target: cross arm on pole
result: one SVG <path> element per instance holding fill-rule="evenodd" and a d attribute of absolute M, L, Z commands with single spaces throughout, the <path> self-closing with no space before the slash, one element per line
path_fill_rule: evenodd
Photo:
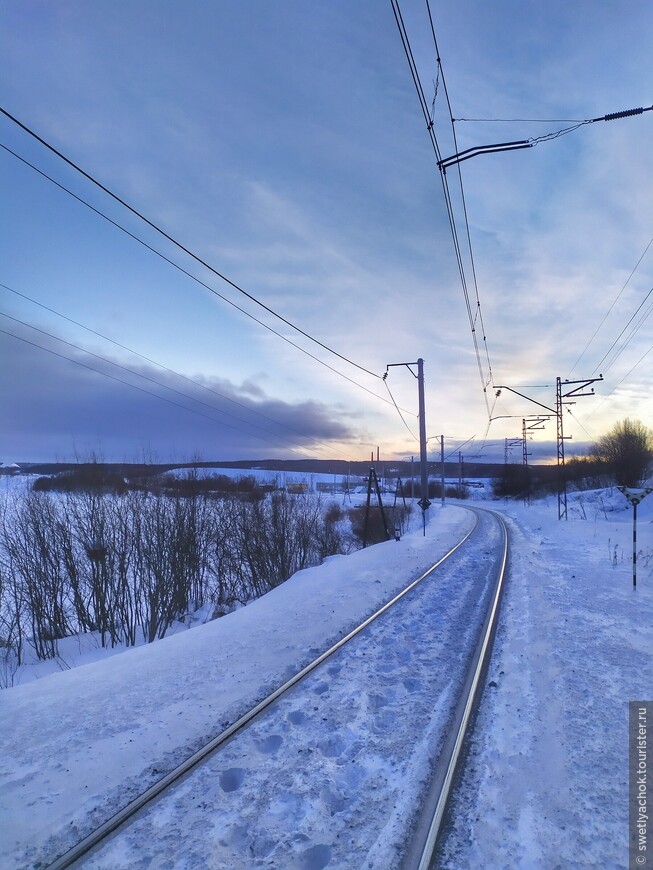
<path fill-rule="evenodd" d="M 561 398 L 580 397 L 595 395 L 593 387 L 589 392 L 584 392 L 592 384 L 604 380 L 601 373 L 598 378 L 593 378 L 575 381 L 571 381 L 565 380 L 561 382 L 561 388 L 567 389 L 569 387 L 574 386 L 574 389 L 569 390 L 566 392 L 561 392 Z"/>
<path fill-rule="evenodd" d="M 502 385 L 494 385 L 494 389 L 499 391 L 503 390 L 507 390 L 514 393 L 530 402 L 539 406 L 550 412 L 554 417 L 558 413 L 553 409 L 512 388 L 508 386 Z"/>
<path fill-rule="evenodd" d="M 386 364 L 386 371 L 383 376 L 383 381 L 387 378 L 389 371 L 388 371 L 390 367 L 404 367 L 408 368 L 411 373 L 416 379 L 418 376 L 411 367 L 418 365 L 419 361 L 409 362 L 390 364 Z"/>

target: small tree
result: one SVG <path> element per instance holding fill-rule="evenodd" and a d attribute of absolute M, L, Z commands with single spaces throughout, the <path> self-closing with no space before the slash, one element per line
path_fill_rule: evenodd
<path fill-rule="evenodd" d="M 627 418 L 618 423 L 594 445 L 593 456 L 601 462 L 619 485 L 633 487 L 640 485 L 647 477 L 653 456 L 653 432 L 639 421 L 632 421 Z"/>

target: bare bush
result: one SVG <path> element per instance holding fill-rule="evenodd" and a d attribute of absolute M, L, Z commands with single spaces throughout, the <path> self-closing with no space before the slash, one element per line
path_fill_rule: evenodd
<path fill-rule="evenodd" d="M 318 496 L 275 493 L 264 499 L 243 500 L 240 492 L 222 500 L 199 493 L 172 496 L 133 490 L 121 495 L 89 490 L 56 494 L 40 491 L 21 494 L 3 514 L 0 530 L 0 642 L 21 664 L 27 641 L 39 659 L 56 658 L 60 638 L 83 632 L 96 632 L 101 646 L 130 645 L 163 637 L 175 620 L 181 620 L 207 603 L 223 613 L 268 591 L 299 570 L 347 548 L 342 511 L 335 505 L 326 510 Z"/>

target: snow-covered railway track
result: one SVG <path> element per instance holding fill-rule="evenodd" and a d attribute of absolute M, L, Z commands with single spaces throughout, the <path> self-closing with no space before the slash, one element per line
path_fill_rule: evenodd
<path fill-rule="evenodd" d="M 377 867 L 427 867 L 494 623 L 488 614 L 496 612 L 507 551 L 506 534 L 495 515 L 475 510 L 477 524 L 460 542 L 399 594 L 174 770 L 49 866 L 53 869 L 78 865 L 109 868 L 148 866 L 236 868 L 259 867 L 306 868 L 370 866 Z M 295 830 L 289 830 L 288 817 L 296 817 Z M 414 812 L 417 805 L 429 808 L 426 814 Z M 416 843 L 422 864 L 415 863 Z"/>
<path fill-rule="evenodd" d="M 415 822 L 412 836 L 402 860 L 402 870 L 429 870 L 436 865 L 438 840 L 448 803 L 454 787 L 454 779 L 474 710 L 479 700 L 482 689 L 482 679 L 488 665 L 497 624 L 508 558 L 508 531 L 504 518 L 492 511 L 492 515 L 501 527 L 503 536 L 502 553 L 496 574 L 496 583 L 467 673 L 466 679 L 455 710 L 454 719 L 442 751 L 435 764 L 429 788 L 420 813 Z"/>

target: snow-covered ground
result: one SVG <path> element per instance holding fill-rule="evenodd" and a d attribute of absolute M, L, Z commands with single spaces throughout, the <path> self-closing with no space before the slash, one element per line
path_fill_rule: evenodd
<path fill-rule="evenodd" d="M 524 868 L 623 867 L 627 866 L 627 745 L 628 701 L 653 696 L 653 495 L 638 508 L 639 577 L 637 591 L 632 590 L 630 552 L 633 514 L 617 492 L 570 496 L 569 522 L 558 522 L 555 500 L 531 505 L 488 502 L 508 516 L 513 537 L 510 570 L 494 654 L 450 834 L 441 859 L 442 868 Z M 389 597 L 442 553 L 473 522 L 468 512 L 451 505 L 433 510 L 425 539 L 420 531 L 302 572 L 261 599 L 224 618 L 141 648 L 0 692 L 0 728 L 5 739 L 0 764 L 0 854 L 6 868 L 32 866 L 45 852 L 52 857 L 117 808 L 123 798 L 136 795 L 216 732 Z M 343 796 L 357 790 L 356 778 L 337 783 L 327 762 L 311 766 L 314 792 L 332 807 L 334 825 L 344 811 Z M 281 825 L 299 834 L 301 806 L 290 782 L 269 810 Z M 299 868 L 350 867 L 324 848 L 317 829 L 305 847 Z M 286 867 L 265 857 L 272 851 L 260 841 L 258 855 L 240 864 L 225 863 L 219 855 L 205 855 L 207 868 Z M 293 711 L 309 746 L 320 747 L 329 736 L 321 719 Z M 281 744 L 252 741 L 253 763 L 261 770 Z M 246 783 L 237 781 L 246 762 L 239 762 L 223 783 L 246 801 Z M 132 843 L 127 866 L 162 867 Z M 376 850 L 373 867 L 392 869 L 393 857 Z M 198 810 L 209 814 L 214 795 L 195 794 Z M 197 830 L 187 831 L 188 855 L 192 852 Z M 234 818 L 233 838 L 247 836 Z M 356 722 L 359 740 L 365 723 Z"/>
<path fill-rule="evenodd" d="M 632 587 L 632 510 L 616 490 L 569 495 L 569 522 L 558 522 L 555 498 L 527 509 L 515 505 L 504 507 L 513 534 L 510 574 L 488 680 L 470 750 L 453 807 L 454 826 L 437 867 L 444 870 L 479 867 L 546 870 L 602 867 L 606 870 L 628 867 L 628 701 L 653 698 L 653 494 L 638 507 L 638 589 Z"/>

